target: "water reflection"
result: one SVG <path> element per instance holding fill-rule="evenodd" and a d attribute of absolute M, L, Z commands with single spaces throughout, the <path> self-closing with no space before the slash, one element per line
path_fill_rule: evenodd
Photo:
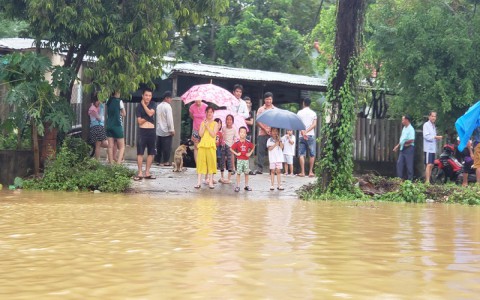
<path fill-rule="evenodd" d="M 0 193 L 0 269 L 2 273 L 0 284 L 0 299 L 157 299 L 161 298 L 266 299 L 475 299 L 480 292 L 480 208 L 452 205 L 430 205 L 308 202 L 291 200 L 248 200 L 217 195 L 209 199 L 184 199 L 179 195 L 168 198 L 163 196 L 56 193 L 4 192 Z"/>

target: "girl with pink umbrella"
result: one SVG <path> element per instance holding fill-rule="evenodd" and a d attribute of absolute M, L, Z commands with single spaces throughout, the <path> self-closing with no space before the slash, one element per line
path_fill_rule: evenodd
<path fill-rule="evenodd" d="M 218 123 L 214 121 L 213 115 L 214 111 L 213 107 L 207 107 L 206 112 L 206 116 L 205 121 L 201 122 L 199 130 L 200 141 L 198 145 L 197 170 L 198 177 L 197 178 L 197 184 L 194 188 L 199 189 L 201 186 L 202 173 L 206 175 L 208 179 L 208 184 L 210 189 L 214 189 L 213 179 L 213 175 L 216 174 L 217 167 L 216 148 L 216 137 L 219 127 Z"/>
<path fill-rule="evenodd" d="M 194 145 L 194 159 L 196 163 L 197 161 L 198 149 L 198 145 L 200 141 L 200 138 L 199 131 L 201 123 L 205 120 L 207 104 L 203 103 L 201 99 L 197 100 L 195 100 L 194 103 L 190 106 L 189 110 L 189 114 L 193 121 L 193 126 L 191 140 L 193 141 Z"/>

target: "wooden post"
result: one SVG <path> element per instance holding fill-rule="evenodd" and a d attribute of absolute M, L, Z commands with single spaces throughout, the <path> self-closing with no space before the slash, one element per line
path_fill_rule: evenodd
<path fill-rule="evenodd" d="M 174 123 L 175 135 L 173 136 L 171 153 L 171 158 L 175 157 L 174 156 L 174 153 L 176 149 L 180 144 L 180 140 L 182 135 L 181 129 L 182 130 L 181 122 L 182 114 L 182 109 L 183 103 L 180 97 L 173 97 L 172 100 L 171 104 Z M 174 93 L 173 90 L 172 93 Z"/>

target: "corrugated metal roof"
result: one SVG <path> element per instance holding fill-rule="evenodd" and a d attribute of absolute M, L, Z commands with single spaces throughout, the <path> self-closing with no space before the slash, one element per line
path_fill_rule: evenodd
<path fill-rule="evenodd" d="M 266 71 L 251 69 L 236 68 L 221 66 L 192 63 L 179 63 L 174 66 L 170 72 L 170 77 L 177 75 L 188 75 L 200 77 L 236 79 L 240 80 L 256 82 L 275 83 L 283 85 L 289 85 L 310 90 L 326 90 L 328 81 L 327 77 L 314 77 L 284 73 Z"/>
<path fill-rule="evenodd" d="M 314 77 L 284 73 L 259 70 L 252 69 L 236 68 L 214 65 L 210 65 L 195 63 L 185 63 L 176 63 L 170 70 L 168 65 L 162 67 L 170 76 L 175 75 L 187 75 L 210 78 L 231 79 L 236 79 L 246 81 L 294 86 L 308 90 L 326 90 L 328 81 L 327 76 L 319 77 Z M 21 38 L 4 38 L 0 40 L 0 49 L 23 50 L 31 49 L 35 48 L 33 39 Z M 97 59 L 90 57 L 85 57 L 85 61 L 94 61 Z M 170 58 L 165 60 L 171 63 L 172 59 Z"/>
<path fill-rule="evenodd" d="M 16 50 L 20 50 L 31 49 L 35 48 L 34 41 L 34 39 L 22 38 L 2 38 L 4 39 L 0 39 L 0 48 Z"/>

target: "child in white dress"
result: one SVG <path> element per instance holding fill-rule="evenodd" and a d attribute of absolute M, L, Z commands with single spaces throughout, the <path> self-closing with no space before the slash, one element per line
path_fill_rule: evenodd
<path fill-rule="evenodd" d="M 279 128 L 271 128 L 271 137 L 267 141 L 267 145 L 269 156 L 270 171 L 271 181 L 271 185 L 270 190 L 274 190 L 274 183 L 275 173 L 277 176 L 277 190 L 284 190 L 281 184 L 281 174 L 282 166 L 284 161 L 283 154 L 283 144 L 279 136 Z"/>

